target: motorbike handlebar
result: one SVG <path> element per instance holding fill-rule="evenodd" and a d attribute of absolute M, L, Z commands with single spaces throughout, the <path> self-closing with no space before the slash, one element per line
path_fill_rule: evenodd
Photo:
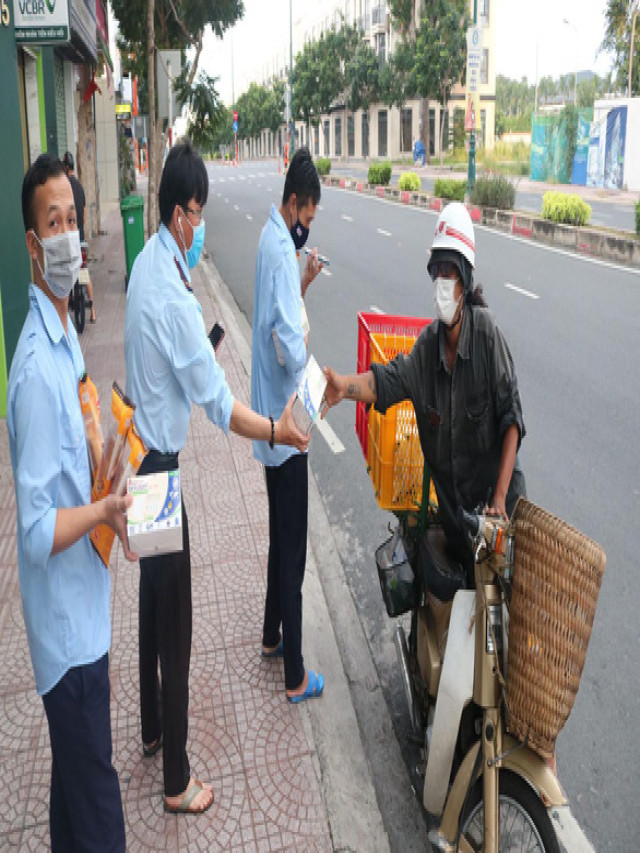
<path fill-rule="evenodd" d="M 457 512 L 457 519 L 460 526 L 466 530 L 473 539 L 479 534 L 481 523 L 481 517 L 476 513 L 467 512 L 461 505 Z"/>

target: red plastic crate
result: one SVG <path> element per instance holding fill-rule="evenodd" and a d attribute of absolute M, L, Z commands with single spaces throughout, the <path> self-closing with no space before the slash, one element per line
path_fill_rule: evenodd
<path fill-rule="evenodd" d="M 423 318 L 367 312 L 359 312 L 358 317 L 357 362 L 357 373 L 363 373 L 368 371 L 371 363 L 371 335 L 376 333 L 376 336 L 388 334 L 396 338 L 401 337 L 403 341 L 394 341 L 394 352 L 385 352 L 389 360 L 400 352 L 409 352 L 418 336 L 424 327 L 432 322 L 432 318 Z M 356 405 L 356 430 L 365 460 L 368 460 L 369 420 L 365 404 L 359 401 Z"/>

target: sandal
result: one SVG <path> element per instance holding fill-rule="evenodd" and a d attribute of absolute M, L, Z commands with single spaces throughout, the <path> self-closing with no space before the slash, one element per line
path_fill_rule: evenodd
<path fill-rule="evenodd" d="M 205 785 L 199 780 L 193 778 L 193 784 L 188 788 L 179 804 L 175 806 L 169 805 L 165 797 L 164 804 L 164 811 L 168 813 L 177 814 L 201 814 L 205 812 L 210 808 L 214 801 L 213 791 L 211 791 L 211 799 L 207 805 L 199 807 L 192 807 L 192 804 L 199 794 L 205 790 Z"/>
<path fill-rule="evenodd" d="M 309 698 L 318 697 L 322 694 L 324 686 L 324 678 L 322 674 L 308 670 L 308 683 L 304 692 L 300 694 L 287 695 L 287 699 L 290 703 L 297 704 L 302 702 Z"/>
<path fill-rule="evenodd" d="M 142 743 L 143 756 L 149 758 L 154 756 L 161 749 L 163 741 L 162 732 L 159 737 L 155 740 L 149 744 Z"/>
<path fill-rule="evenodd" d="M 274 658 L 283 656 L 283 640 L 281 639 L 278 645 L 274 648 L 267 649 L 263 644 L 261 654 L 263 658 Z"/>

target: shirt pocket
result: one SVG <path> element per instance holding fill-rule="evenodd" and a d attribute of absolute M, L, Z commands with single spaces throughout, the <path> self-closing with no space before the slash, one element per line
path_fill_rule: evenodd
<path fill-rule="evenodd" d="M 77 418 L 74 413 L 63 410 L 61 421 L 61 433 L 62 467 L 64 471 L 72 473 L 77 476 L 88 466 L 86 441 L 85 437 L 84 426 L 81 415 Z"/>
<path fill-rule="evenodd" d="M 470 445 L 476 448 L 477 453 L 482 454 L 487 452 L 491 445 L 491 407 L 488 393 L 481 393 L 473 396 L 468 400 L 465 407 L 467 431 Z"/>

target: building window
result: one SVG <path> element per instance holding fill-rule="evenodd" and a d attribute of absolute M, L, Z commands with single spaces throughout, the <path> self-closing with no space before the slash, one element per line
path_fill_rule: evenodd
<path fill-rule="evenodd" d="M 352 114 L 347 117 L 347 127 L 348 149 L 348 157 L 355 157 L 355 126 L 354 117 Z"/>
<path fill-rule="evenodd" d="M 335 141 L 334 154 L 337 158 L 342 156 L 342 117 L 336 116 L 334 120 L 334 137 Z"/>
<path fill-rule="evenodd" d="M 319 127 L 313 129 L 314 149 L 315 156 L 318 157 L 320 153 L 319 150 L 319 138 L 320 136 Z"/>
<path fill-rule="evenodd" d="M 485 27 L 489 27 L 489 12 L 490 0 L 479 0 L 479 6 L 478 10 L 480 22 L 481 26 Z"/>
<path fill-rule="evenodd" d="M 350 0 L 346 0 L 345 5 L 345 19 L 348 24 L 352 23 L 352 17 L 351 4 Z"/>
<path fill-rule="evenodd" d="M 369 31 L 371 27 L 370 0 L 364 0 L 364 27 L 365 31 Z"/>
<path fill-rule="evenodd" d="M 400 140 L 400 148 L 401 152 L 412 152 L 412 108 L 402 108 L 401 113 Z"/>
<path fill-rule="evenodd" d="M 482 51 L 482 56 L 480 74 L 480 84 L 488 84 L 489 70 L 489 50 L 485 48 Z"/>
<path fill-rule="evenodd" d="M 330 120 L 325 120 L 323 125 L 324 133 L 324 156 L 330 157 Z"/>
<path fill-rule="evenodd" d="M 386 59 L 386 34 L 383 33 L 376 36 L 377 51 L 379 62 L 380 67 L 384 66 Z"/>
<path fill-rule="evenodd" d="M 363 112 L 362 117 L 362 157 L 365 158 L 369 156 L 369 117 L 367 112 Z"/>
<path fill-rule="evenodd" d="M 378 113 L 378 157 L 387 156 L 387 110 L 380 110 Z"/>

